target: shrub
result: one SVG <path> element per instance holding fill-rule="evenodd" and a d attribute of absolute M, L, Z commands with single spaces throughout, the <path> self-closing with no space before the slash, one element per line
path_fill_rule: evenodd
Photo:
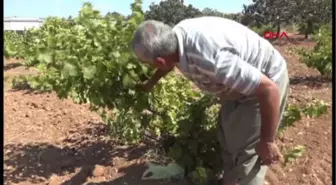
<path fill-rule="evenodd" d="M 127 143 L 135 144 L 149 138 L 159 141 L 171 141 L 166 145 L 168 155 L 177 161 L 191 173 L 196 169 L 217 169 L 221 163 L 217 161 L 219 148 L 216 138 L 215 129 L 218 109 L 212 98 L 193 90 L 191 83 L 179 75 L 172 74 L 161 80 L 152 93 L 143 93 L 136 88 L 136 84 L 147 78 L 152 74 L 153 70 L 141 64 L 130 51 L 129 43 L 136 28 L 143 20 L 143 14 L 140 1 L 136 1 L 132 6 L 132 15 L 126 19 L 121 16 L 110 14 L 103 16 L 88 3 L 84 4 L 77 17 L 68 19 L 52 18 L 47 19 L 41 28 L 27 31 L 30 37 L 23 42 L 26 65 L 37 68 L 40 74 L 38 79 L 34 78 L 34 87 L 46 87 L 56 92 L 60 98 L 70 97 L 78 103 L 89 103 L 92 109 L 99 112 L 109 126 L 111 134 L 115 137 Z"/>
<path fill-rule="evenodd" d="M 312 50 L 302 49 L 297 51 L 302 56 L 301 60 L 309 67 L 312 68 L 316 68 L 321 74 L 322 75 L 327 77 L 331 77 L 332 73 L 332 30 L 330 25 L 326 26 L 321 27 L 320 34 L 314 35 L 313 39 L 317 41 L 317 43 Z"/>
<path fill-rule="evenodd" d="M 4 34 L 4 56 L 7 58 L 22 58 L 23 56 L 23 49 L 21 46 L 22 43 L 24 38 L 24 33 L 18 33 L 14 31 L 5 31 Z"/>

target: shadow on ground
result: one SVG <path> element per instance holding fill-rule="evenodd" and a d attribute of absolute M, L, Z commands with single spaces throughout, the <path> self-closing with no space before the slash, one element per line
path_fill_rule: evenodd
<path fill-rule="evenodd" d="M 13 69 L 17 67 L 23 66 L 23 64 L 19 62 L 14 62 L 16 63 L 8 63 L 4 65 L 4 71 L 9 71 L 7 70 Z"/>
<path fill-rule="evenodd" d="M 10 144 L 5 145 L 4 150 L 4 181 L 8 184 L 24 182 L 29 182 L 33 184 L 45 182 L 52 176 L 65 176 L 72 173 L 78 172 L 68 180 L 59 184 L 82 184 L 86 181 L 88 177 L 92 175 L 95 165 L 99 165 L 106 167 L 105 172 L 112 174 L 113 167 L 117 165 L 113 159 L 121 158 L 127 162 L 131 160 L 136 159 L 142 156 L 146 150 L 145 146 L 129 147 L 119 145 L 112 141 L 98 136 L 106 134 L 106 126 L 102 124 L 87 123 L 93 125 L 92 127 L 82 131 L 78 130 L 71 131 L 69 136 L 60 140 L 59 144 L 52 145 L 47 143 Z M 125 175 L 105 184 L 124 184 L 125 181 L 131 181 L 137 183 L 146 167 L 142 162 L 138 164 L 130 165 L 124 168 L 119 168 L 117 172 Z M 80 168 L 79 172 L 76 171 Z"/>
<path fill-rule="evenodd" d="M 8 144 L 4 146 L 4 180 L 5 184 L 28 182 L 32 184 L 49 182 L 46 184 L 53 185 L 59 184 L 64 185 L 78 185 L 86 183 L 89 185 L 122 185 L 126 184 L 131 185 L 185 185 L 190 184 L 186 181 L 173 182 L 151 181 L 141 181 L 141 176 L 147 167 L 145 161 L 131 162 L 142 158 L 148 148 L 144 145 L 138 146 L 123 146 L 105 137 L 107 133 L 106 125 L 102 123 L 87 123 L 89 128 L 74 130 L 70 131 L 68 136 L 60 140 L 59 143 L 52 145 L 48 143 Z M 98 181 L 87 183 L 88 178 L 97 177 L 97 173 L 103 173 L 98 175 Z M 104 168 L 104 172 L 99 172 L 97 165 Z M 56 176 L 56 182 L 51 182 L 54 176 Z M 65 181 L 61 178 L 64 177 Z"/>
<path fill-rule="evenodd" d="M 21 83 L 23 84 L 19 84 L 13 87 L 11 87 L 13 88 L 7 91 L 10 92 L 14 92 L 23 91 L 23 95 L 35 94 L 35 95 L 47 93 L 49 93 L 52 91 L 48 90 L 43 91 L 41 90 L 32 88 L 28 83 Z"/>
<path fill-rule="evenodd" d="M 329 78 L 325 77 L 318 75 L 320 76 L 294 76 L 290 78 L 290 85 L 305 85 L 311 88 L 320 88 L 322 87 L 331 85 L 332 80 Z"/>

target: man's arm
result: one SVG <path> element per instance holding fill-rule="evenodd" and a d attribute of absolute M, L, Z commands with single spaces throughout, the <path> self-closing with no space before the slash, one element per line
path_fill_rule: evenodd
<path fill-rule="evenodd" d="M 158 82 L 162 77 L 166 76 L 169 72 L 173 70 L 173 69 L 166 71 L 162 71 L 164 70 L 157 69 L 152 77 L 146 82 L 145 82 L 143 86 L 144 86 L 144 90 L 147 92 L 152 90 L 153 88 Z"/>
<path fill-rule="evenodd" d="M 214 59 L 218 65 L 216 71 L 216 78 L 227 87 L 231 88 L 235 91 L 247 96 L 251 95 L 255 95 L 258 100 L 260 104 L 261 126 L 261 130 L 260 137 L 261 141 L 269 142 L 273 142 L 276 135 L 276 129 L 278 125 L 279 121 L 279 103 L 280 101 L 278 88 L 274 82 L 266 76 L 259 70 L 253 66 L 244 61 L 231 49 L 223 49 Z"/>
<path fill-rule="evenodd" d="M 279 117 L 280 97 L 278 88 L 274 82 L 264 75 L 262 75 L 261 78 L 259 86 L 256 89 L 256 96 L 259 102 L 260 106 L 260 111 L 262 124 L 261 127 L 260 139 L 261 141 L 270 142 L 274 142 L 276 134 L 276 130 L 279 123 Z"/>

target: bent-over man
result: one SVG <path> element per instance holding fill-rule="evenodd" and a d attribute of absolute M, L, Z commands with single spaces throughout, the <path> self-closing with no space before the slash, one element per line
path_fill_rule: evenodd
<path fill-rule="evenodd" d="M 137 28 L 132 41 L 132 47 L 136 55 L 141 61 L 155 66 L 157 70 L 153 77 L 143 84 L 143 90 L 150 91 L 159 80 L 176 67 L 202 91 L 221 98 L 221 108 L 218 125 L 219 130 L 218 136 L 221 146 L 221 154 L 223 158 L 223 174 L 222 185 L 233 185 L 237 183 L 241 185 L 263 185 L 267 167 L 281 160 L 282 156 L 275 142 L 276 133 L 286 104 L 289 82 L 286 62 L 279 52 L 266 40 L 240 23 L 227 19 L 216 17 L 201 17 L 183 20 L 173 28 L 161 22 L 150 20 L 143 23 Z"/>

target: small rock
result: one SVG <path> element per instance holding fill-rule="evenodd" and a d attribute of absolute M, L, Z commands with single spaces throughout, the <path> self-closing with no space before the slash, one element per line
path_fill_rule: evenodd
<path fill-rule="evenodd" d="M 100 177 L 104 175 L 105 171 L 105 170 L 104 166 L 99 165 L 95 165 L 95 166 L 92 172 L 92 176 L 96 177 Z"/>
<path fill-rule="evenodd" d="M 33 103 L 30 104 L 35 108 L 38 108 L 38 105 L 37 104 L 33 102 Z"/>
<path fill-rule="evenodd" d="M 113 166 L 117 166 L 118 164 L 119 158 L 118 157 L 114 157 L 112 160 L 112 164 Z"/>
<path fill-rule="evenodd" d="M 141 159 L 137 159 L 136 162 L 137 164 L 141 164 L 142 162 L 142 160 Z"/>
<path fill-rule="evenodd" d="M 60 184 L 60 180 L 58 176 L 54 175 L 53 175 L 49 178 L 49 182 L 48 185 L 59 185 Z"/>
<path fill-rule="evenodd" d="M 6 166 L 5 169 L 8 170 L 12 170 L 14 168 L 11 166 Z"/>
<path fill-rule="evenodd" d="M 126 153 L 124 153 L 123 156 L 124 158 L 128 158 L 130 156 Z"/>
<path fill-rule="evenodd" d="M 49 111 L 52 110 L 48 107 L 44 106 L 43 108 L 45 111 Z"/>
<path fill-rule="evenodd" d="M 17 111 L 17 109 L 13 107 L 12 109 L 13 111 Z"/>

